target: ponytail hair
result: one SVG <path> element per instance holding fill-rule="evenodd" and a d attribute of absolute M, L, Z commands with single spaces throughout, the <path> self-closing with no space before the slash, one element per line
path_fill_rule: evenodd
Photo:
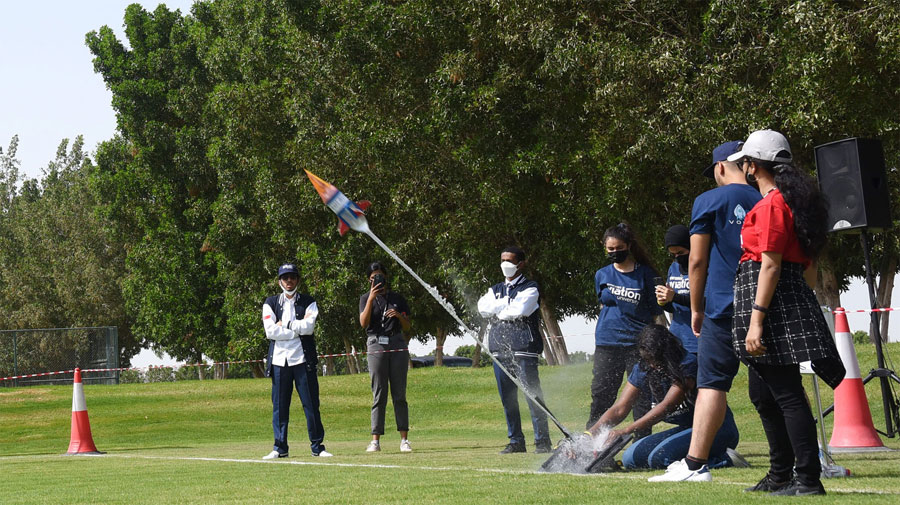
<path fill-rule="evenodd" d="M 646 252 L 636 234 L 634 230 L 625 222 L 621 222 L 615 226 L 606 229 L 603 236 L 603 242 L 604 246 L 609 238 L 614 238 L 624 242 L 628 245 L 629 250 L 637 262 L 646 265 L 654 271 L 658 276 L 658 272 L 654 266 L 650 257 Z"/>
<path fill-rule="evenodd" d="M 780 191 L 787 205 L 793 213 L 795 231 L 802 250 L 810 259 L 816 259 L 821 253 L 827 242 L 828 227 L 824 218 L 828 213 L 828 202 L 813 179 L 808 175 L 792 165 L 758 160 L 754 159 L 755 163 L 773 174 L 776 186 Z"/>

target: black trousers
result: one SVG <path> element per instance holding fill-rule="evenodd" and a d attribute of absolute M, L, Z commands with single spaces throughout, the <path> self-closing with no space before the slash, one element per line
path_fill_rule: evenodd
<path fill-rule="evenodd" d="M 770 475 L 781 481 L 790 480 L 795 467 L 798 480 L 805 485 L 817 485 L 820 481 L 821 466 L 818 456 L 819 450 L 816 435 L 816 424 L 803 385 L 799 365 L 771 365 L 754 363 L 749 369 L 749 396 L 759 415 L 768 441 L 770 453 Z"/>
<path fill-rule="evenodd" d="M 614 403 L 622 384 L 623 373 L 630 374 L 639 357 L 638 346 L 595 346 L 591 392 L 592 400 L 587 428 L 592 427 L 596 422 Z M 651 409 L 649 395 L 642 393 L 633 408 L 633 419 L 637 420 Z M 650 434 L 652 430 L 648 429 L 635 433 L 635 437 L 640 438 Z"/>

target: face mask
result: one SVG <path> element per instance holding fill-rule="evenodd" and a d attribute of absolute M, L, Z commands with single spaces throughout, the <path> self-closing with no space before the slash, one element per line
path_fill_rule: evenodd
<path fill-rule="evenodd" d="M 745 172 L 744 173 L 746 182 L 752 187 L 758 190 L 759 189 L 758 182 L 755 176 L 749 172 L 749 170 Z"/>
<path fill-rule="evenodd" d="M 607 256 L 608 260 L 614 263 L 622 263 L 626 261 L 629 255 L 629 250 L 620 250 L 618 251 L 608 252 Z"/>
<path fill-rule="evenodd" d="M 505 261 L 501 263 L 500 267 L 505 277 L 510 278 L 514 276 L 518 270 L 518 265 L 511 263 L 513 262 Z"/>
<path fill-rule="evenodd" d="M 284 294 L 288 296 L 293 296 L 297 291 L 299 287 L 299 285 L 296 286 L 293 290 L 289 291 L 285 288 L 283 284 L 279 281 L 279 285 L 281 288 Z"/>
<path fill-rule="evenodd" d="M 688 274 L 688 268 L 689 254 L 684 254 L 682 255 L 675 256 L 675 260 L 679 266 L 680 271 L 682 275 Z"/>

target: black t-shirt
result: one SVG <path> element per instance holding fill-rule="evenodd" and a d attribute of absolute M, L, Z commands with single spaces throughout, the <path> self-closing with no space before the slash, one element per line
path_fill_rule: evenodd
<path fill-rule="evenodd" d="M 396 317 L 390 318 L 384 316 L 385 312 L 392 308 L 409 316 L 410 312 L 407 302 L 403 296 L 394 292 L 389 292 L 384 295 L 377 296 L 372 305 L 372 311 L 369 324 L 366 328 L 366 334 L 369 336 L 392 336 L 400 333 L 402 329 L 400 322 Z M 367 292 L 360 297 L 359 308 L 361 314 L 365 309 L 370 293 Z"/>

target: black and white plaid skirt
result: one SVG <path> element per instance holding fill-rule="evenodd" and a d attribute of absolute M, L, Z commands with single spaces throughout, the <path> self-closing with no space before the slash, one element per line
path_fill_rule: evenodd
<path fill-rule="evenodd" d="M 746 260 L 739 266 L 734 286 L 735 290 L 733 325 L 733 342 L 734 350 L 741 360 L 751 366 L 756 363 L 775 365 L 789 365 L 811 360 L 815 372 L 832 387 L 836 387 L 843 378 L 845 371 L 829 328 L 814 293 L 804 280 L 802 264 L 782 261 L 780 276 L 763 325 L 762 343 L 767 349 L 762 356 L 751 356 L 745 349 L 745 339 L 749 328 L 753 304 L 755 300 L 761 263 Z"/>

